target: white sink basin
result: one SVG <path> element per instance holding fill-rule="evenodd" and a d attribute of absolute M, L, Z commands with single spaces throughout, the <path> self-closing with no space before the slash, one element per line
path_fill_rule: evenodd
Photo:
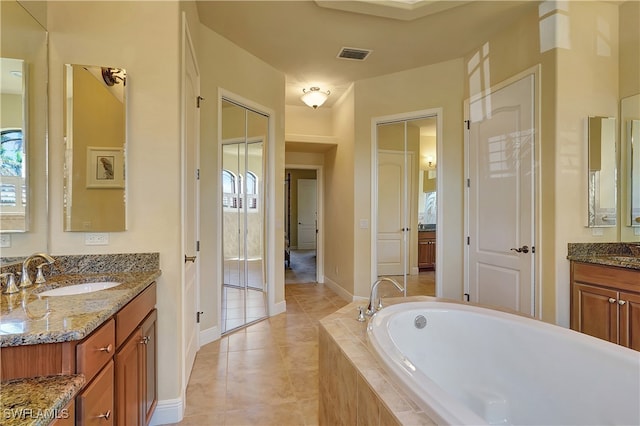
<path fill-rule="evenodd" d="M 64 296 L 82 294 L 94 292 L 111 288 L 116 287 L 122 283 L 118 282 L 102 281 L 104 282 L 93 282 L 74 285 L 60 287 L 39 293 L 39 296 Z"/>

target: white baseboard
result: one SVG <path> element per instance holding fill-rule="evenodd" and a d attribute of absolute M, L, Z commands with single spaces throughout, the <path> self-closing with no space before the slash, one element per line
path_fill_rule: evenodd
<path fill-rule="evenodd" d="M 178 423 L 183 420 L 184 414 L 184 404 L 182 399 L 179 398 L 175 399 L 158 401 L 153 415 L 150 421 L 150 425 L 152 426 L 169 424 Z"/>
<path fill-rule="evenodd" d="M 411 270 L 410 275 L 418 275 L 419 273 L 419 267 L 412 267 Z"/>
<path fill-rule="evenodd" d="M 324 284 L 338 294 L 338 296 L 345 300 L 346 301 L 351 302 L 355 300 L 356 300 L 355 297 L 341 286 L 327 277 L 325 277 L 325 281 Z"/>
<path fill-rule="evenodd" d="M 286 301 L 283 300 L 283 301 L 276 303 L 273 304 L 270 309 L 269 316 L 273 316 L 286 312 Z"/>
<path fill-rule="evenodd" d="M 215 326 L 208 329 L 201 330 L 199 336 L 199 343 L 201 347 L 209 343 L 219 340 L 221 336 L 220 330 L 218 326 Z"/>

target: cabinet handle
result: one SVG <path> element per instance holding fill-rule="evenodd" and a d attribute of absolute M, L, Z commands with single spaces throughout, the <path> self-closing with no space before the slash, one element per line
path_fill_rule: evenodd
<path fill-rule="evenodd" d="M 609 303 L 615 303 L 616 301 L 616 299 L 612 298 L 610 298 L 608 299 Z"/>
<path fill-rule="evenodd" d="M 148 344 L 151 338 L 149 337 L 151 336 L 145 336 L 141 339 L 140 343 L 146 345 Z"/>
<path fill-rule="evenodd" d="M 618 304 L 621 306 L 625 304 L 627 302 L 623 300 L 618 300 Z"/>
<path fill-rule="evenodd" d="M 111 411 L 109 410 L 107 410 L 104 414 L 100 414 L 100 415 L 96 417 L 101 418 L 105 418 L 103 419 L 107 420 L 109 419 L 111 415 Z"/>
<path fill-rule="evenodd" d="M 105 347 L 99 348 L 99 352 L 100 351 L 108 353 L 112 353 L 111 352 L 113 348 L 112 344 L 109 344 Z"/>

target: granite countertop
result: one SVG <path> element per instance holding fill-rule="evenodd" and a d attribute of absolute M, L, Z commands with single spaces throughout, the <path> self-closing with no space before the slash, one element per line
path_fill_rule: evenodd
<path fill-rule="evenodd" d="M 83 375 L 59 375 L 44 377 L 24 378 L 2 382 L 0 389 L 0 409 L 1 417 L 0 424 L 7 426 L 34 426 L 47 425 L 57 418 L 64 419 L 72 416 L 73 412 L 66 411 L 65 407 L 86 382 Z"/>
<path fill-rule="evenodd" d="M 636 243 L 570 243 L 568 246 L 568 252 L 567 259 L 572 261 L 610 266 L 640 270 L 640 244 Z"/>
<path fill-rule="evenodd" d="M 58 274 L 50 277 L 45 284 L 32 287 L 11 295 L 0 295 L 0 347 L 62 342 L 80 340 L 87 336 L 137 295 L 161 275 L 160 269 L 152 271 L 111 273 Z M 115 287 L 85 294 L 51 297 L 53 296 L 38 296 L 42 292 L 53 288 L 81 283 L 99 281 L 115 281 L 123 283 Z"/>

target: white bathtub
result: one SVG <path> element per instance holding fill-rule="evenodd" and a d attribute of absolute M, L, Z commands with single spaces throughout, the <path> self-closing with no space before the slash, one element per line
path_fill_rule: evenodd
<path fill-rule="evenodd" d="M 415 398 L 415 402 L 439 424 L 463 425 L 497 424 L 551 425 L 640 425 L 640 353 L 567 329 L 532 319 L 466 304 L 424 301 L 402 303 L 385 307 L 372 318 L 367 329 L 369 341 L 386 369 L 402 383 L 401 387 Z M 426 325 L 420 329 L 413 324 L 421 314 L 426 320 Z"/>

